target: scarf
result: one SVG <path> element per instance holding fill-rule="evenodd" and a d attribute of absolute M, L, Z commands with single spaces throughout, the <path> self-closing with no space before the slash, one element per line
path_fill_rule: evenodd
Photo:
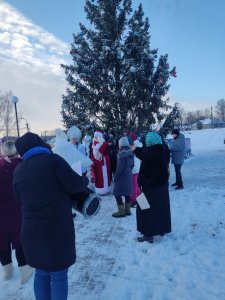
<path fill-rule="evenodd" d="M 34 147 L 25 152 L 23 156 L 22 157 L 23 160 L 25 160 L 30 157 L 34 155 L 46 153 L 49 154 L 53 153 L 50 150 L 44 147 L 40 146 L 35 146 L 37 147 Z"/>

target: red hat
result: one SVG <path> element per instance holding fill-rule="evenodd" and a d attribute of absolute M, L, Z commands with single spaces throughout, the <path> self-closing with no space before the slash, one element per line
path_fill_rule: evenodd
<path fill-rule="evenodd" d="M 134 132 L 130 132 L 130 135 L 133 141 L 137 140 L 137 137 Z"/>
<path fill-rule="evenodd" d="M 94 137 L 103 137 L 103 132 L 101 130 L 97 129 L 94 134 Z"/>

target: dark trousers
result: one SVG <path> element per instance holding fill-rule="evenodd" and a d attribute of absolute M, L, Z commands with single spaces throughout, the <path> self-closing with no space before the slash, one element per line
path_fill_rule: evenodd
<path fill-rule="evenodd" d="M 4 250 L 0 249 L 0 261 L 3 266 L 4 266 L 11 263 L 12 261 L 12 251 L 10 243 L 8 249 L 9 250 Z M 19 247 L 15 249 L 15 253 L 19 268 L 21 266 L 22 266 L 26 265 L 26 261 L 22 247 Z"/>
<path fill-rule="evenodd" d="M 174 164 L 176 177 L 176 182 L 177 186 L 182 187 L 183 187 L 183 183 L 182 179 L 181 170 L 182 164 Z"/>
<path fill-rule="evenodd" d="M 116 200 L 118 205 L 123 205 L 123 201 L 122 196 L 115 196 Z M 125 196 L 125 201 L 126 203 L 130 203 L 130 196 Z"/>

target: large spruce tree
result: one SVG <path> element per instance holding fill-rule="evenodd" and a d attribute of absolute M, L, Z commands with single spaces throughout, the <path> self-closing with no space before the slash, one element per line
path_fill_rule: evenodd
<path fill-rule="evenodd" d="M 175 103 L 172 109 L 167 116 L 166 116 L 162 126 L 159 131 L 161 135 L 165 138 L 169 132 L 171 132 L 175 125 L 175 122 L 180 116 L 179 104 L 177 103 Z"/>
<path fill-rule="evenodd" d="M 132 14 L 131 0 L 86 0 L 85 9 L 87 18 L 90 22 L 89 28 L 80 23 L 80 33 L 73 35 L 73 41 L 71 49 L 71 54 L 73 62 L 71 65 L 62 65 L 65 71 L 67 81 L 69 85 L 66 92 L 63 96 L 62 111 L 63 121 L 66 127 L 76 124 L 82 127 L 94 123 L 107 128 L 116 127 L 120 129 L 125 126 L 132 127 L 137 127 L 141 130 L 158 121 L 169 107 L 168 100 L 164 98 L 169 89 L 168 81 L 170 74 L 167 54 L 158 57 L 158 49 L 150 49 L 149 19 L 144 17 L 144 13 L 141 5 Z"/>

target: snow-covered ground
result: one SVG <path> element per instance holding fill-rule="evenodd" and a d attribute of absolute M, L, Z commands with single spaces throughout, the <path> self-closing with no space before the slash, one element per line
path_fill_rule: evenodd
<path fill-rule="evenodd" d="M 132 209 L 132 215 L 125 218 L 115 219 L 110 216 L 116 207 L 113 195 L 102 197 L 102 208 L 98 215 L 89 220 L 85 219 L 79 213 L 75 219 L 76 233 L 77 263 L 69 269 L 69 300 L 77 299 L 82 300 L 184 300 L 225 300 L 225 294 L 225 194 L 225 129 L 211 129 L 198 131 L 184 132 L 185 136 L 191 138 L 193 156 L 186 160 L 182 168 L 185 189 L 176 191 L 170 186 L 170 191 L 172 222 L 172 233 L 162 238 L 157 236 L 153 244 L 136 242 L 138 234 L 136 230 L 135 209 Z M 13 278 L 10 282 L 0 281 L 0 300 L 33 300 L 33 278 L 24 286 L 19 286 L 19 274 L 14 257 L 15 268 Z M 174 169 L 171 164 L 171 171 L 170 184 L 174 182 Z"/>

